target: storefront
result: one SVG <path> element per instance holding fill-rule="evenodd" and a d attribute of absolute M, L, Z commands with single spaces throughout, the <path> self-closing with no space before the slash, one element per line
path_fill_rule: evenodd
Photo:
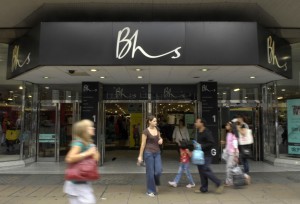
<path fill-rule="evenodd" d="M 145 127 L 145 117 L 150 114 L 154 114 L 158 117 L 163 116 L 162 121 L 171 119 L 169 124 L 177 124 L 178 118 L 184 118 L 188 123 L 192 134 L 192 122 L 198 115 L 207 118 L 209 128 L 213 130 L 217 141 L 221 138 L 221 123 L 230 118 L 221 119 L 224 108 L 242 108 L 244 104 L 254 103 L 246 106 L 252 110 L 251 118 L 258 118 L 252 122 L 263 128 L 266 123 L 270 125 L 268 131 L 260 129 L 261 134 L 255 148 L 259 149 L 257 156 L 262 161 L 264 153 L 271 149 L 272 141 L 266 138 L 272 138 L 271 125 L 274 121 L 274 117 L 263 113 L 267 111 L 271 103 L 269 95 L 264 92 L 267 82 L 288 78 L 292 78 L 292 66 L 291 49 L 289 44 L 273 35 L 254 22 L 80 22 L 50 22 L 42 23 L 23 37 L 10 44 L 8 62 L 8 79 L 14 79 L 32 82 L 24 84 L 23 98 L 30 100 L 30 105 L 23 100 L 22 107 L 22 121 L 31 116 L 31 124 L 22 123 L 21 130 L 22 134 L 27 131 L 29 135 L 22 145 L 26 151 L 21 158 L 31 158 L 35 161 L 51 160 L 58 162 L 65 152 L 70 138 L 70 124 L 80 118 L 88 118 L 95 122 L 97 129 L 97 136 L 95 141 L 98 145 L 100 151 L 104 154 L 106 145 L 112 147 L 114 138 L 122 139 L 127 138 L 127 146 L 136 146 L 133 136 L 135 129 Z M 189 82 L 178 79 L 175 83 L 166 81 L 158 74 L 145 83 L 122 83 L 122 72 L 114 72 L 113 77 L 120 78 L 119 82 L 103 81 L 90 75 L 85 75 L 84 70 L 89 70 L 96 66 L 114 69 L 125 67 L 148 70 L 149 75 L 156 69 L 166 66 L 175 68 L 180 66 L 180 72 L 187 72 L 193 67 L 205 67 L 217 70 L 210 78 L 205 78 L 200 75 Z M 242 73 L 238 77 L 245 77 L 249 80 L 248 73 L 252 71 L 257 79 L 251 99 L 246 90 L 239 94 L 234 91 L 228 91 L 228 96 L 219 91 L 227 85 L 233 85 L 241 79 L 225 71 L 226 67 L 230 71 Z M 117 122 L 127 125 L 126 133 L 120 134 L 106 132 L 108 127 Z M 220 147 L 216 146 L 213 155 L 218 160 Z M 46 86 L 50 87 L 47 96 L 42 96 Z M 42 78 L 52 74 L 48 82 L 42 82 Z M 75 90 L 67 88 L 68 84 L 73 87 L 80 87 Z M 135 118 L 133 123 L 127 123 L 130 117 Z M 221 80 L 228 77 L 227 83 Z M 172 106 L 173 111 L 166 106 Z M 70 113 L 73 117 L 67 117 Z"/>

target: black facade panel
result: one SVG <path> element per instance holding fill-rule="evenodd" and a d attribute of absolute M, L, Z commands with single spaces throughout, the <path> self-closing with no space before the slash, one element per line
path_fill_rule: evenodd
<path fill-rule="evenodd" d="M 61 23 L 42 23 L 41 28 L 41 54 L 40 59 L 41 65 L 104 65 L 112 63 L 113 48 L 112 35 L 112 23 L 84 22 L 65 22 Z"/>
<path fill-rule="evenodd" d="M 250 22 L 188 22 L 186 25 L 186 58 L 188 63 L 191 64 L 218 65 L 249 65 L 258 64 L 258 57 L 257 52 L 258 48 L 257 43 L 257 24 Z"/>

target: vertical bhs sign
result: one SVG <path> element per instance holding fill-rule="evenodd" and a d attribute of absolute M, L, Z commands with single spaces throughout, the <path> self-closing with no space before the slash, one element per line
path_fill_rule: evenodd
<path fill-rule="evenodd" d="M 81 115 L 81 119 L 88 119 L 94 122 L 95 130 L 95 134 L 97 134 L 97 126 L 99 107 L 98 109 L 99 95 L 99 82 L 82 82 L 82 100 Z M 94 140 L 95 144 L 97 144 L 97 135 L 95 135 Z"/>
<path fill-rule="evenodd" d="M 213 158 L 213 163 L 217 163 L 219 162 L 219 158 L 220 150 L 219 152 L 218 121 L 218 105 L 217 86 L 217 82 L 201 82 L 200 85 L 200 92 L 202 108 L 202 118 L 206 120 L 207 122 L 207 128 L 212 132 L 215 142 L 215 146 L 211 149 L 211 154 Z"/>

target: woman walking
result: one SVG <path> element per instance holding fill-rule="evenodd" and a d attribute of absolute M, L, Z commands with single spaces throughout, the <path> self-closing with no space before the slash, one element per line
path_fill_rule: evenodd
<path fill-rule="evenodd" d="M 73 125 L 73 139 L 70 150 L 67 155 L 65 161 L 70 164 L 71 163 L 75 163 L 84 159 L 91 156 L 97 161 L 99 161 L 100 155 L 95 146 L 92 138 L 95 134 L 95 130 L 93 121 L 87 120 L 81 120 Z M 90 182 L 84 181 L 65 181 L 64 187 L 64 191 L 68 196 L 70 204 L 95 204 L 96 202 L 92 187 Z"/>
<path fill-rule="evenodd" d="M 139 154 L 138 159 L 138 163 L 142 163 L 144 158 L 146 166 L 147 187 L 147 191 L 146 194 L 151 197 L 155 197 L 156 194 L 157 196 L 157 188 L 160 184 L 160 176 L 162 172 L 162 167 L 160 150 L 159 145 L 163 144 L 163 139 L 161 138 L 160 133 L 157 128 L 157 120 L 155 116 L 149 116 L 147 120 L 147 123 L 148 127 L 143 131 L 142 136 L 142 140 Z"/>

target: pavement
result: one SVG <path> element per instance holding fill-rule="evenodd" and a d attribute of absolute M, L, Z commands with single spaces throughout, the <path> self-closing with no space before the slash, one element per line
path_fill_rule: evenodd
<path fill-rule="evenodd" d="M 188 183 L 184 174 L 177 188 L 170 187 L 167 182 L 173 180 L 178 169 L 178 162 L 176 157 L 171 153 L 165 152 L 163 156 L 163 174 L 161 178 L 161 184 L 158 196 L 152 198 L 146 195 L 146 184 L 145 167 L 136 167 L 136 152 L 123 152 L 112 152 L 106 155 L 106 159 L 104 165 L 99 168 L 101 175 L 101 179 L 93 183 L 94 192 L 97 199 L 97 203 L 106 204 L 189 204 L 196 203 L 223 204 L 242 204 L 246 203 L 281 204 L 300 204 L 300 168 L 292 167 L 279 167 L 271 165 L 265 162 L 257 162 L 250 160 L 250 175 L 252 179 L 251 185 L 239 188 L 226 187 L 222 194 L 214 194 L 215 187 L 211 182 L 209 185 L 209 192 L 204 194 L 202 193 L 195 194 L 194 190 L 198 189 L 200 184 L 200 179 L 195 166 L 191 164 L 191 171 L 197 188 L 189 189 L 185 187 Z M 4 168 L 0 169 L 0 204 L 67 204 L 68 200 L 62 189 L 64 181 L 64 174 L 65 164 L 62 162 L 36 162 L 24 167 L 10 168 Z M 223 180 L 225 179 L 225 164 L 215 164 L 211 167 L 218 177 Z"/>

